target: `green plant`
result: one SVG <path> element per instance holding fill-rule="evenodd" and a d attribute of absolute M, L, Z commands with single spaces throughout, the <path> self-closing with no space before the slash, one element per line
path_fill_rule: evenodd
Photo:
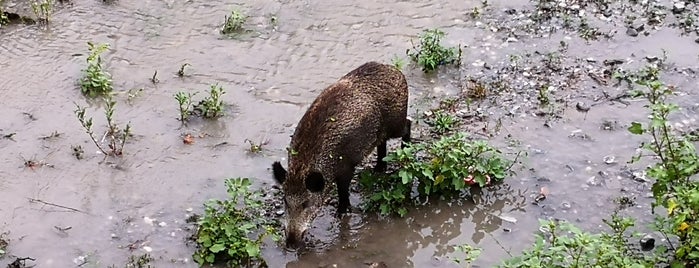
<path fill-rule="evenodd" d="M 0 233 L 0 258 L 4 257 L 7 252 L 7 248 L 9 244 L 9 240 L 5 237 L 10 233 L 8 232 L 2 232 L 4 233 Z"/>
<path fill-rule="evenodd" d="M 253 154 L 262 152 L 263 148 L 264 145 L 268 144 L 268 142 L 270 141 L 266 140 L 259 142 L 253 142 L 253 141 L 249 139 L 245 139 L 245 142 L 249 144 L 248 152 Z"/>
<path fill-rule="evenodd" d="M 465 258 L 455 258 L 451 259 L 456 263 L 459 264 L 463 264 L 467 267 L 471 267 L 471 263 L 477 259 L 480 255 L 481 253 L 481 249 L 470 246 L 470 245 L 465 244 L 463 245 L 458 245 L 454 247 L 455 251 L 462 252 L 460 253 L 465 254 Z"/>
<path fill-rule="evenodd" d="M 265 264 L 260 254 L 261 250 L 262 240 L 269 235 L 276 240 L 280 234 L 275 233 L 275 223 L 262 217 L 266 209 L 261 199 L 261 193 L 257 191 L 250 191 L 251 180 L 244 178 L 226 179 L 225 183 L 229 197 L 229 200 L 210 200 L 205 203 L 205 215 L 199 219 L 195 239 L 198 247 L 192 258 L 201 266 L 205 264 L 212 264 L 218 261 L 226 261 L 229 267 L 249 266 L 253 264 Z"/>
<path fill-rule="evenodd" d="M 633 134 L 650 136 L 651 142 L 642 144 L 641 148 L 659 161 L 650 166 L 646 170 L 649 176 L 655 179 L 651 189 L 654 197 L 653 208 L 661 206 L 667 209 L 667 219 L 658 218 L 656 226 L 661 226 L 659 231 L 677 236 L 679 245 L 673 247 L 675 258 L 672 264 L 684 267 L 692 267 L 699 264 L 699 181 L 691 178 L 699 172 L 699 157 L 693 143 L 687 136 L 676 133 L 669 121 L 670 114 L 679 109 L 678 105 L 667 102 L 667 97 L 673 93 L 673 88 L 665 85 L 659 78 L 659 70 L 658 66 L 650 65 L 634 76 L 636 84 L 643 86 L 641 90 L 636 91 L 636 95 L 645 97 L 650 102 L 647 106 L 650 110 L 650 122 L 646 124 L 634 121 L 628 129 Z M 632 162 L 638 161 L 642 154 L 633 157 Z"/>
<path fill-rule="evenodd" d="M 539 100 L 540 105 L 545 106 L 543 105 L 548 105 L 550 102 L 550 94 L 548 89 L 548 85 L 541 85 L 538 89 L 538 93 L 537 100 Z"/>
<path fill-rule="evenodd" d="M 437 110 L 434 114 L 433 120 L 430 122 L 435 132 L 441 134 L 445 133 L 452 130 L 458 122 L 456 118 L 450 114 L 441 110 Z"/>
<path fill-rule="evenodd" d="M 424 31 L 419 37 L 420 43 L 417 47 L 413 45 L 413 48 L 408 50 L 407 53 L 411 60 L 419 65 L 424 72 L 430 72 L 438 68 L 438 66 L 443 65 L 456 63 L 457 66 L 460 65 L 461 55 L 462 51 L 460 45 L 458 48 L 452 47 L 448 48 L 441 46 L 441 39 L 445 36 L 444 32 L 438 29 L 429 29 Z"/>
<path fill-rule="evenodd" d="M 392 59 L 392 63 L 397 69 L 402 70 L 405 64 L 405 63 L 404 59 L 397 56 L 396 56 Z"/>
<path fill-rule="evenodd" d="M 364 204 L 366 209 L 379 211 L 381 215 L 397 214 L 402 217 L 407 213 L 407 201 L 433 196 L 446 197 L 456 195 L 472 185 L 477 185 L 481 187 L 503 180 L 510 167 L 509 162 L 502 157 L 500 151 L 489 145 L 484 141 L 467 141 L 463 133 L 456 133 L 426 144 L 418 143 L 409 145 L 387 155 L 384 160 L 398 165 L 398 171 L 384 178 L 375 178 L 365 173 L 360 176 L 360 183 L 368 192 L 369 197 Z M 415 186 L 417 191 L 412 191 Z"/>
<path fill-rule="evenodd" d="M 188 120 L 189 116 L 192 112 L 191 110 L 192 108 L 192 97 L 197 94 L 195 93 L 186 93 L 182 91 L 175 93 L 175 98 L 179 104 L 179 108 L 180 116 L 179 120 L 184 123 Z"/>
<path fill-rule="evenodd" d="M 651 267 L 666 261 L 661 257 L 663 249 L 659 247 L 657 253 L 647 257 L 631 247 L 628 242 L 629 236 L 626 232 L 634 225 L 634 220 L 613 215 L 611 220 L 604 222 L 612 229 L 612 233 L 602 233 L 594 234 L 583 231 L 567 222 L 540 220 L 542 234 L 538 234 L 532 248 L 526 250 L 520 255 L 504 261 L 499 267 L 564 268 L 609 267 Z"/>
<path fill-rule="evenodd" d="M 0 0 L 0 28 L 2 28 L 2 26 L 7 24 L 9 23 L 9 19 L 5 13 L 2 6 L 3 2 L 4 1 Z"/>
<path fill-rule="evenodd" d="M 199 115 L 205 118 L 215 118 L 220 117 L 224 115 L 224 103 L 221 97 L 225 92 L 222 87 L 217 84 L 212 84 L 210 87 L 209 96 L 206 97 L 197 104 L 193 106 L 193 111 Z"/>
<path fill-rule="evenodd" d="M 235 9 L 231 11 L 230 15 L 225 17 L 225 21 L 222 30 L 221 28 L 221 33 L 225 35 L 229 35 L 237 33 L 241 31 L 246 20 L 247 20 L 247 16 L 240 11 Z"/>
<path fill-rule="evenodd" d="M 131 126 L 128 122 L 123 130 L 117 125 L 115 123 L 113 118 L 115 110 L 116 103 L 110 96 L 105 99 L 105 115 L 107 122 L 107 130 L 104 136 L 108 139 L 107 150 L 103 147 L 94 135 L 92 128 L 93 124 L 92 118 L 85 118 L 86 108 L 80 106 L 76 104 L 76 109 L 74 112 L 81 125 L 99 150 L 106 156 L 122 156 L 124 146 L 127 140 L 131 135 Z"/>
<path fill-rule="evenodd" d="M 87 60 L 88 67 L 84 71 L 84 75 L 80 80 L 81 91 L 85 96 L 93 97 L 106 95 L 112 91 L 112 83 L 110 74 L 102 68 L 101 54 L 109 48 L 108 44 L 100 44 L 96 45 L 91 42 L 87 42 L 89 53 Z"/>
<path fill-rule="evenodd" d="M 42 22 L 48 25 L 52 12 L 53 0 L 42 0 L 40 1 L 36 0 L 32 0 L 31 2 L 31 6 L 33 11 L 36 16 L 38 21 Z"/>

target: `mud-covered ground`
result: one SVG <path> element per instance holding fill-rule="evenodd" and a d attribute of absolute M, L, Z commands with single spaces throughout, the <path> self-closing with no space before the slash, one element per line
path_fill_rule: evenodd
<path fill-rule="evenodd" d="M 356 212 L 340 220 L 333 218 L 331 206 L 312 226 L 312 251 L 298 257 L 269 242 L 263 254 L 270 267 L 366 267 L 372 263 L 383 263 L 390 267 L 457 267 L 448 259 L 457 255 L 451 246 L 467 243 L 484 249 L 476 265 L 487 268 L 531 245 L 540 219 L 551 217 L 572 221 L 587 230 L 599 230 L 615 206 L 613 200 L 624 195 L 637 204 L 622 212 L 645 222 L 650 219 L 649 179 L 642 172 L 643 166 L 626 164 L 644 138 L 627 133 L 630 122 L 646 120 L 645 101 L 629 97 L 627 84 L 617 79 L 649 62 L 663 61 L 663 80 L 677 88 L 674 100 L 683 108 L 673 119 L 673 125 L 687 132 L 697 128 L 699 55 L 698 4 L 691 1 L 507 1 L 409 1 L 256 1 L 244 4 L 231 1 L 113 1 L 74 0 L 67 3 L 55 3 L 49 26 L 17 24 L 0 27 L 0 153 L 0 235 L 8 244 L 0 263 L 3 267 L 21 257 L 37 267 L 90 267 L 123 266 L 131 257 L 149 253 L 155 267 L 192 267 L 191 225 L 184 221 L 194 213 L 201 213 L 204 200 L 225 197 L 223 178 L 252 177 L 256 187 L 269 187 L 273 182 L 269 168 L 273 160 L 285 160 L 285 149 L 297 121 L 319 91 L 361 63 L 373 60 L 387 62 L 402 56 L 423 29 L 437 27 L 448 33 L 444 45 L 463 47 L 462 65 L 426 75 L 414 65 L 404 67 L 411 93 L 410 108 L 416 139 L 429 139 L 429 111 L 448 99 L 457 100 L 444 109 L 460 118 L 459 129 L 502 148 L 511 159 L 520 152 L 514 175 L 499 185 L 474 193 L 472 200 L 432 203 L 411 211 L 405 218 L 384 219 Z M 125 147 L 123 157 L 104 161 L 74 116 L 75 104 L 89 105 L 76 84 L 85 65 L 88 41 L 109 43 L 111 48 L 103 56 L 117 91 L 116 119 L 120 123 L 132 122 L 134 137 Z M 217 82 L 226 89 L 227 115 L 215 121 L 195 120 L 182 127 L 173 95 L 179 90 L 202 91 Z M 235 39 L 223 38 L 217 30 L 232 7 L 239 7 L 250 16 L 245 26 L 250 33 Z M 3 11 L 34 17 L 25 2 L 4 0 Z M 103 107 L 88 106 L 98 131 L 104 131 Z M 250 153 L 246 139 L 265 144 L 261 153 Z M 84 159 L 74 158 L 72 145 L 84 148 Z M 175 74 L 183 63 L 190 63 L 183 78 Z M 182 143 L 185 134 L 194 136 L 194 144 Z M 534 202 L 544 187 L 548 194 L 544 200 Z M 362 198 L 354 193 L 351 204 L 358 205 Z M 157 69 L 159 84 L 149 81 Z"/>

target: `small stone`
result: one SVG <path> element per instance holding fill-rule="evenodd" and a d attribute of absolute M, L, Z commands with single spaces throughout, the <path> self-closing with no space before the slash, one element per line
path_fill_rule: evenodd
<path fill-rule="evenodd" d="M 187 212 L 192 212 L 193 210 L 193 208 L 189 207 L 191 208 L 187 208 L 186 211 Z"/>
<path fill-rule="evenodd" d="M 275 212 L 277 213 L 276 214 L 279 216 L 283 215 L 285 212 L 284 210 L 279 210 Z"/>
<path fill-rule="evenodd" d="M 583 102 L 577 102 L 576 107 L 577 110 L 581 112 L 587 112 L 589 111 L 591 107 Z"/>
<path fill-rule="evenodd" d="M 587 185 L 594 186 L 598 186 L 602 185 L 602 179 L 597 177 L 598 176 L 592 176 L 586 181 Z"/>
<path fill-rule="evenodd" d="M 511 43 L 518 42 L 518 39 L 514 37 L 508 37 L 506 40 L 506 42 Z"/>
<path fill-rule="evenodd" d="M 641 238 L 639 242 L 640 242 L 641 248 L 644 251 L 649 251 L 653 249 L 654 248 L 655 240 L 651 235 L 647 234 Z"/>
<path fill-rule="evenodd" d="M 503 228 L 503 231 L 506 232 L 511 232 L 511 229 L 507 228 Z"/>
<path fill-rule="evenodd" d="M 167 226 L 167 223 L 163 222 L 161 222 L 157 224 L 161 227 L 163 227 Z"/>
<path fill-rule="evenodd" d="M 152 252 L 152 248 L 148 246 L 144 246 L 143 249 L 144 251 L 148 252 Z"/>
<path fill-rule="evenodd" d="M 699 44 L 699 39 L 698 37 L 695 41 L 695 42 Z"/>
<path fill-rule="evenodd" d="M 680 13 L 684 11 L 686 7 L 686 3 L 682 1 L 679 1 L 674 3 L 672 11 L 674 13 Z"/>
<path fill-rule="evenodd" d="M 646 173 L 643 171 L 632 172 L 632 179 L 639 182 L 645 182 L 649 181 L 646 179 Z"/>
<path fill-rule="evenodd" d="M 626 33 L 628 35 L 634 37 L 638 36 L 638 31 L 635 29 L 631 27 L 628 27 Z"/>
<path fill-rule="evenodd" d="M 567 210 L 571 208 L 571 204 L 569 202 L 565 201 L 563 203 L 562 201 L 560 208 L 561 206 L 561 209 Z"/>
<path fill-rule="evenodd" d="M 615 164 L 616 162 L 615 156 L 611 155 L 606 155 L 608 156 L 603 157 L 603 160 L 605 164 L 610 165 Z"/>
<path fill-rule="evenodd" d="M 154 221 L 156 220 L 151 218 L 150 218 L 146 216 L 143 219 L 145 223 L 152 226 Z"/>
<path fill-rule="evenodd" d="M 645 57 L 647 61 L 651 63 L 654 62 L 658 61 L 658 57 L 656 56 L 647 56 Z"/>

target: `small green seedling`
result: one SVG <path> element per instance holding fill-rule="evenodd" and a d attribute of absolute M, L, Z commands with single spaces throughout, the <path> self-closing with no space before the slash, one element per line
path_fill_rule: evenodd
<path fill-rule="evenodd" d="M 31 2 L 31 6 L 33 11 L 36 16 L 38 21 L 47 25 L 49 24 L 50 18 L 52 12 L 53 0 L 32 0 Z"/>
<path fill-rule="evenodd" d="M 131 126 L 128 122 L 123 130 L 114 122 L 114 115 L 116 103 L 109 95 L 105 99 L 105 116 L 107 123 L 107 130 L 103 137 L 108 138 L 108 143 L 107 148 L 103 147 L 95 136 L 92 128 L 93 124 L 92 118 L 86 118 L 86 108 L 80 106 L 76 104 L 76 109 L 74 112 L 81 125 L 99 150 L 106 156 L 122 156 L 124 146 L 127 140 L 131 135 Z"/>
<path fill-rule="evenodd" d="M 225 21 L 222 30 L 221 28 L 221 33 L 225 35 L 229 35 L 233 34 L 238 33 L 243 30 L 243 26 L 246 20 L 247 20 L 247 16 L 240 11 L 235 9 L 231 11 L 230 15 L 225 17 Z"/>
<path fill-rule="evenodd" d="M 396 56 L 392 59 L 392 63 L 397 69 L 402 70 L 405 64 L 405 62 L 403 58 Z"/>
<path fill-rule="evenodd" d="M 179 92 L 175 94 L 175 98 L 178 102 L 179 106 L 180 117 L 179 120 L 184 123 L 188 120 L 189 116 L 192 112 L 192 97 L 197 94 L 195 93 L 186 93 L 182 91 Z"/>
<path fill-rule="evenodd" d="M 254 154 L 262 152 L 263 148 L 264 145 L 268 144 L 269 140 L 265 140 L 261 142 L 253 142 L 253 141 L 249 139 L 245 139 L 245 143 L 249 143 L 250 147 L 248 148 L 248 152 Z"/>
<path fill-rule="evenodd" d="M 438 29 L 427 29 L 419 36 L 420 44 L 416 47 L 414 44 L 412 50 L 408 49 L 407 53 L 411 60 L 421 66 L 422 70 L 427 73 L 435 70 L 442 65 L 453 64 L 460 65 L 462 51 L 460 45 L 458 48 L 452 47 L 448 48 L 441 45 L 441 40 L 446 34 L 442 31 Z"/>
<path fill-rule="evenodd" d="M 89 54 L 87 58 L 87 62 L 88 66 L 87 69 L 83 70 L 84 74 L 80 81 L 81 92 L 88 97 L 94 97 L 108 95 L 112 90 L 112 84 L 111 75 L 103 69 L 102 65 L 101 54 L 109 48 L 109 44 L 98 44 L 96 45 L 91 42 L 87 42 L 88 46 Z"/>

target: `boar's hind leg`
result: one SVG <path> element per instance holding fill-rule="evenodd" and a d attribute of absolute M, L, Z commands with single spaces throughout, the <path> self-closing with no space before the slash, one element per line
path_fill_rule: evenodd
<path fill-rule="evenodd" d="M 404 148 L 408 145 L 406 144 L 411 142 L 411 120 L 406 118 L 405 124 L 403 132 L 402 139 L 401 148 Z"/>
<path fill-rule="evenodd" d="M 388 141 L 384 140 L 377 146 L 377 161 L 374 170 L 376 172 L 381 172 L 385 171 L 386 167 L 386 162 L 382 159 L 386 156 L 387 150 L 387 142 Z"/>

